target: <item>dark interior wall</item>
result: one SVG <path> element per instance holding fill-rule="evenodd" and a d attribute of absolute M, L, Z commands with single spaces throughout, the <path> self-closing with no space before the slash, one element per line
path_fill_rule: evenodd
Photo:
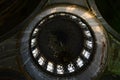
<path fill-rule="evenodd" d="M 120 33 L 120 0 L 95 0 L 97 6 L 101 14 L 111 27 L 119 33 Z"/>
<path fill-rule="evenodd" d="M 9 32 L 15 28 L 18 28 L 18 25 L 24 21 L 34 10 L 37 6 L 41 0 L 34 0 L 36 1 L 32 0 L 0 0 L 0 36 L 1 36 Z"/>

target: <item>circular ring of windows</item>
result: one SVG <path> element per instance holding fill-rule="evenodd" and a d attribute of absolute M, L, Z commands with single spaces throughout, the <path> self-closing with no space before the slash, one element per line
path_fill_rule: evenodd
<path fill-rule="evenodd" d="M 30 76 L 35 80 L 58 80 L 65 79 L 72 80 L 73 78 L 76 80 L 80 79 L 83 80 L 91 80 L 91 78 L 95 77 L 105 69 L 106 62 L 108 50 L 108 44 L 107 35 L 103 27 L 97 18 L 88 11 L 84 9 L 79 6 L 71 5 L 60 5 L 62 4 L 54 6 L 54 5 L 45 9 L 30 21 L 26 28 L 23 32 L 20 45 L 20 53 L 23 61 L 23 65 L 26 72 L 27 71 Z"/>
<path fill-rule="evenodd" d="M 64 75 L 68 74 L 82 71 L 82 69 L 86 68 L 88 64 L 92 61 L 93 55 L 95 52 L 95 44 L 96 46 L 95 41 L 96 41 L 94 35 L 93 31 L 92 31 L 87 23 L 81 18 L 75 15 L 69 13 L 59 12 L 61 13 L 57 13 L 51 14 L 42 19 L 36 26 L 33 31 L 31 37 L 30 43 L 31 53 L 33 57 L 35 62 L 39 65 L 40 68 L 41 66 L 41 69 L 45 69 L 44 70 L 54 74 L 60 75 Z M 39 40 L 40 39 L 42 39 L 37 37 L 40 35 L 38 34 L 42 33 L 41 31 L 45 29 L 42 29 L 46 27 L 45 25 L 44 27 L 42 26 L 50 21 L 51 24 L 53 22 L 50 20 L 57 21 L 52 19 L 56 19 L 56 17 L 58 18 L 60 17 L 61 19 L 61 17 L 65 19 L 68 19 L 72 21 L 76 24 L 78 24 L 78 26 L 81 30 L 81 32 L 83 35 L 82 37 L 83 41 L 84 42 L 80 41 L 84 44 L 79 46 L 82 46 L 82 49 L 78 49 L 81 50 L 79 54 L 78 52 L 76 57 L 75 55 L 75 58 L 71 58 L 67 63 L 64 59 L 63 62 L 57 62 L 53 60 L 49 59 L 46 58 L 48 57 L 46 57 L 38 44 L 41 44 Z M 62 54 L 64 58 L 64 55 L 67 54 L 69 55 L 70 52 L 63 53 L 66 51 L 58 51 L 62 48 L 57 47 L 57 44 L 50 44 L 50 47 L 48 48 L 52 48 L 51 47 L 55 49 L 56 48 L 60 49 L 59 50 L 53 51 L 53 55 L 49 55 L 53 57 L 62 58 L 57 54 Z M 45 30 L 47 31 L 48 29 L 46 28 Z M 66 57 L 65 58 L 66 59 L 68 57 L 70 57 L 68 56 Z M 49 32 L 47 35 L 50 34 Z M 49 40 L 48 45 L 50 42 Z M 55 38 L 53 37 L 52 37 L 53 39 Z M 50 23 L 49 26 L 50 28 Z M 61 44 L 62 46 L 62 41 Z M 49 54 L 51 53 L 46 53 Z M 65 24 L 67 24 L 66 22 Z M 58 27 L 57 25 L 56 27 Z M 41 37 L 43 38 L 45 37 Z M 48 46 L 47 44 L 46 46 Z M 65 48 L 64 46 L 63 48 Z"/>

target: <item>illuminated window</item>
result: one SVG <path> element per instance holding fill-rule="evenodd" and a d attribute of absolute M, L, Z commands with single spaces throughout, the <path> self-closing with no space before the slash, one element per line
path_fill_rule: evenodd
<path fill-rule="evenodd" d="M 68 65 L 68 68 L 69 72 L 74 72 L 75 70 L 75 68 L 73 64 L 72 63 Z"/>
<path fill-rule="evenodd" d="M 91 35 L 90 31 L 84 31 L 85 35 L 89 37 L 91 37 Z"/>
<path fill-rule="evenodd" d="M 77 17 L 73 15 L 70 17 L 73 19 L 77 19 Z"/>
<path fill-rule="evenodd" d="M 31 40 L 31 45 L 32 47 L 35 46 L 36 40 L 35 38 Z"/>
<path fill-rule="evenodd" d="M 33 34 L 34 35 L 40 30 L 37 28 L 35 28 Z"/>
<path fill-rule="evenodd" d="M 39 65 L 44 65 L 45 63 L 45 59 L 42 57 L 40 57 L 38 61 Z"/>
<path fill-rule="evenodd" d="M 93 46 L 93 45 L 92 41 L 86 41 L 86 43 L 87 47 L 91 49 Z"/>
<path fill-rule="evenodd" d="M 79 57 L 76 62 L 77 62 L 77 66 L 79 66 L 81 68 L 84 64 L 83 63 L 83 59 L 82 61 Z"/>
<path fill-rule="evenodd" d="M 79 25 L 80 24 L 82 28 L 86 28 L 88 26 L 86 24 L 81 21 L 79 21 Z"/>
<path fill-rule="evenodd" d="M 39 25 L 43 24 L 45 21 L 46 20 L 42 20 Z"/>
<path fill-rule="evenodd" d="M 53 18 L 54 16 L 55 15 L 50 15 L 49 18 Z"/>
<path fill-rule="evenodd" d="M 64 13 L 60 13 L 61 16 L 65 16 L 67 14 Z"/>
<path fill-rule="evenodd" d="M 48 71 L 53 72 L 54 67 L 53 69 L 53 63 L 49 62 L 48 61 L 47 69 Z"/>
<path fill-rule="evenodd" d="M 39 52 L 39 51 L 37 48 L 33 50 L 32 53 L 35 58 L 38 54 Z"/>
<path fill-rule="evenodd" d="M 64 74 L 63 66 L 61 65 L 57 65 L 57 74 Z"/>
<path fill-rule="evenodd" d="M 88 51 L 84 50 L 83 50 L 82 54 L 83 54 L 85 58 L 89 59 L 90 55 L 90 53 Z"/>

